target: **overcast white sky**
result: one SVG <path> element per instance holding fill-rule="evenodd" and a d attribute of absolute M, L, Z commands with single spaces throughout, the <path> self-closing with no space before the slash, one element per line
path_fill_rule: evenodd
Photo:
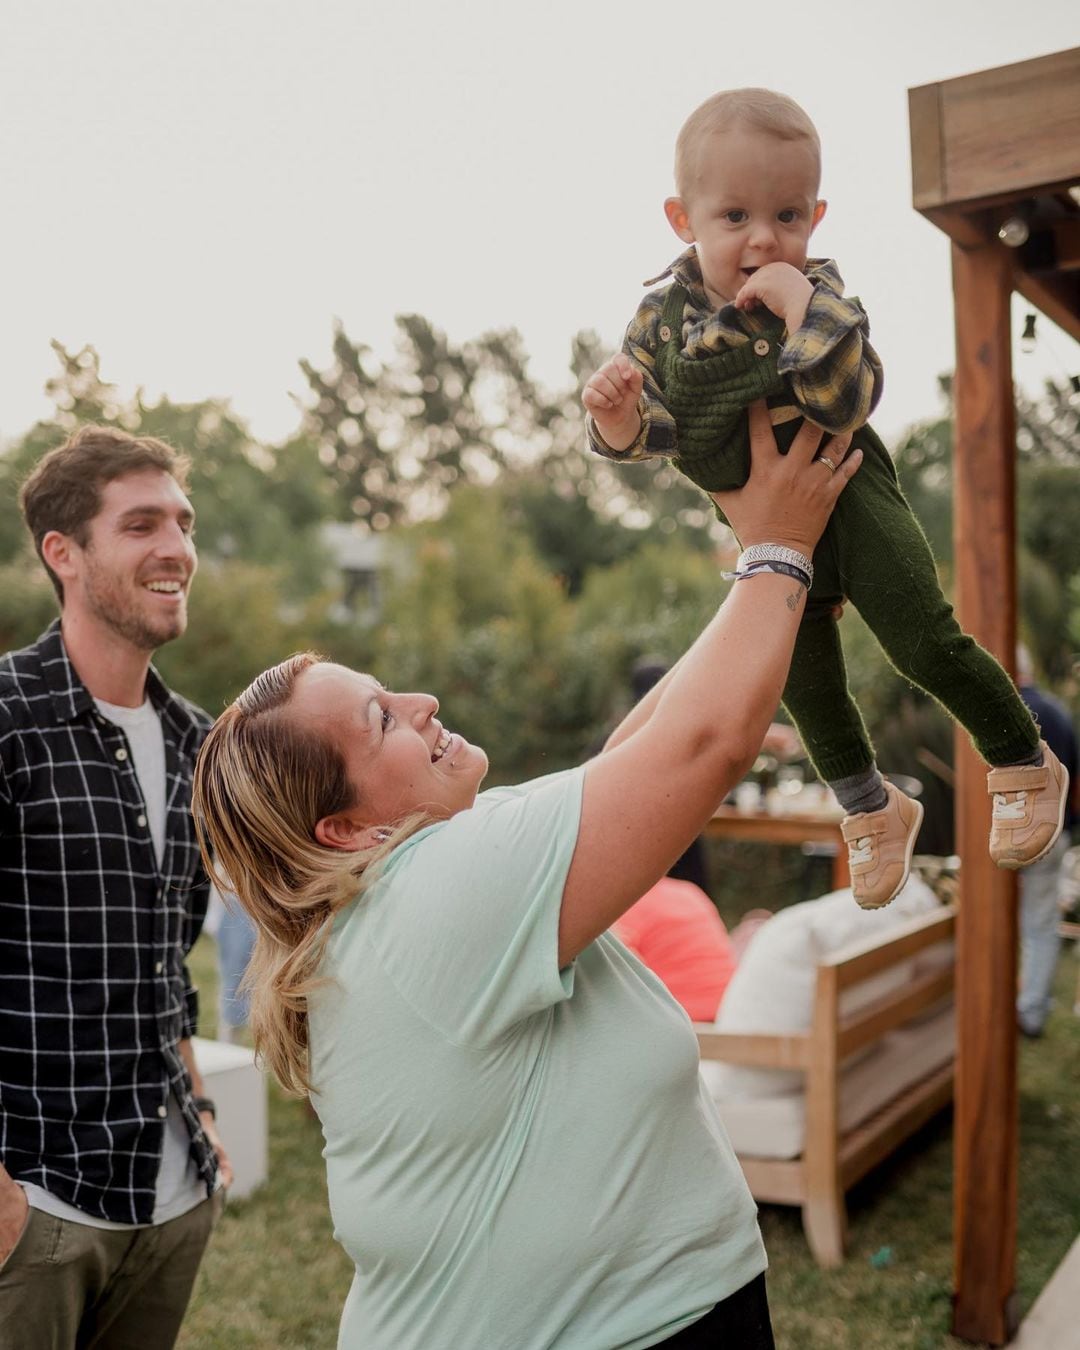
<path fill-rule="evenodd" d="M 99 348 L 106 379 L 184 401 L 225 395 L 261 438 L 283 438 L 297 424 L 298 358 L 327 361 L 333 317 L 342 317 L 351 336 L 389 354 L 394 313 L 419 311 L 460 341 L 495 326 L 518 326 L 543 381 L 563 382 L 573 332 L 592 326 L 614 345 L 641 295 L 640 280 L 659 271 L 681 247 L 662 218 L 675 133 L 688 111 L 716 88 L 762 83 L 788 92 L 804 105 L 821 130 L 828 211 L 814 250 L 837 257 L 850 292 L 862 296 L 886 370 L 886 395 L 875 422 L 886 436 L 938 409 L 935 376 L 952 365 L 952 322 L 947 240 L 910 208 L 907 88 L 1066 48 L 1080 41 L 1076 0 L 932 0 L 745 3 L 549 0 L 529 7 L 500 0 L 50 0 L 5 0 L 0 35 L 0 240 L 0 440 L 16 437 L 49 410 L 42 386 L 56 366 L 48 340 Z M 1078 347 L 1043 320 L 1047 338 L 1033 357 L 1016 356 L 1016 377 L 1027 386 L 1080 369 Z"/>

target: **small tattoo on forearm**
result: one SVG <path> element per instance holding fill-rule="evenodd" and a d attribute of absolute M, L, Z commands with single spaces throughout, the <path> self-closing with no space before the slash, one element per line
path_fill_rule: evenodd
<path fill-rule="evenodd" d="M 803 592 L 803 588 L 800 584 L 793 593 L 789 594 L 786 598 L 786 603 L 788 608 L 793 611 L 797 608 L 798 604 Z"/>

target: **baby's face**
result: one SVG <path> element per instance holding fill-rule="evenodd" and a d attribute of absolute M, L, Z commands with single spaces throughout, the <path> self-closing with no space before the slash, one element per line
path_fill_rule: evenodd
<path fill-rule="evenodd" d="M 708 297 L 718 308 L 732 300 L 754 270 L 771 262 L 786 262 L 801 272 L 807 259 L 810 234 L 824 211 L 824 203 L 817 201 L 818 165 L 813 149 L 803 141 L 784 141 L 749 128 L 735 127 L 708 135 L 698 151 L 696 171 L 685 197 L 670 200 L 666 208 L 673 227 L 685 242 L 695 242 Z M 681 203 L 681 210 L 672 208 L 673 202 Z"/>

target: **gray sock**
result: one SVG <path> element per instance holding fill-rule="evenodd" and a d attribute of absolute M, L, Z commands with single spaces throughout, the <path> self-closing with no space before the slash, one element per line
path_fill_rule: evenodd
<path fill-rule="evenodd" d="M 1029 756 L 1013 762 L 1007 767 L 1017 767 L 1040 766 L 1044 763 L 1044 756 L 1041 743 Z"/>
<path fill-rule="evenodd" d="M 871 766 L 861 773 L 830 781 L 828 785 L 849 815 L 876 811 L 884 808 L 888 800 L 882 777 L 875 765 Z"/>

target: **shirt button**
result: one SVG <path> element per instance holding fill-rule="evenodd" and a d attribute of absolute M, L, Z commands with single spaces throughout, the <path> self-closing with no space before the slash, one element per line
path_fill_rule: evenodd
<path fill-rule="evenodd" d="M 163 962 L 157 961 L 154 968 L 156 974 L 161 974 L 163 970 Z"/>
<path fill-rule="evenodd" d="M 759 357 L 767 355 L 770 349 L 768 341 L 764 338 L 760 338 L 754 342 L 753 350 Z"/>
<path fill-rule="evenodd" d="M 124 747 L 120 747 L 115 752 L 115 759 L 122 762 L 127 760 L 128 756 L 128 752 Z"/>
<path fill-rule="evenodd" d="M 157 1113 L 160 1118 L 165 1118 L 167 1114 L 167 1106 L 163 1104 L 157 1108 Z"/>
<path fill-rule="evenodd" d="M 137 818 L 136 822 L 138 826 L 145 827 L 147 823 L 147 818 L 145 814 L 140 814 Z"/>
<path fill-rule="evenodd" d="M 665 324 L 660 327 L 659 334 L 661 341 L 666 342 L 670 340 L 672 335 L 670 327 Z"/>

